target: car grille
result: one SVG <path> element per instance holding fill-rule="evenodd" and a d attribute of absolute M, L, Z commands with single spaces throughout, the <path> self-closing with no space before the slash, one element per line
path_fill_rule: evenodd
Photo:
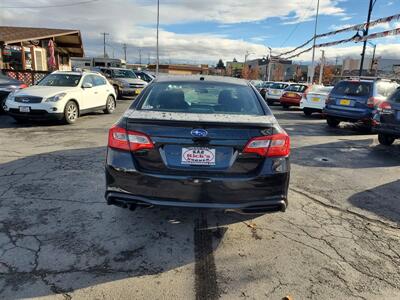
<path fill-rule="evenodd" d="M 14 101 L 16 102 L 23 103 L 41 103 L 43 99 L 42 97 L 30 96 L 17 96 Z"/>
<path fill-rule="evenodd" d="M 144 84 L 130 84 L 128 85 L 132 88 L 143 88 L 144 86 Z"/>

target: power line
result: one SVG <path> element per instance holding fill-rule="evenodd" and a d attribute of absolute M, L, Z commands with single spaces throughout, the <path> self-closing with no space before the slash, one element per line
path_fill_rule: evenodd
<path fill-rule="evenodd" d="M 71 3 L 57 4 L 51 5 L 33 6 L 0 6 L 3 9 L 29 9 L 46 8 L 50 8 L 65 7 L 82 5 L 91 3 L 96 2 L 101 0 L 85 0 L 87 1 L 82 1 Z"/>
<path fill-rule="evenodd" d="M 297 29 L 301 23 L 299 22 L 301 21 L 299 21 L 287 37 L 284 41 L 280 46 L 281 47 L 288 41 Z M 310 4 L 307 10 L 305 11 L 309 11 L 311 8 L 314 2 L 314 0 L 311 0 L 310 3 Z M 304 12 L 301 17 L 300 16 L 299 20 L 303 19 L 303 18 L 305 14 Z"/>

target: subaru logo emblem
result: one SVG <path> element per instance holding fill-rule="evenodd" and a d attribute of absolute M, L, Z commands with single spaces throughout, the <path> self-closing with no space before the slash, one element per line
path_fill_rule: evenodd
<path fill-rule="evenodd" d="M 27 103 L 29 102 L 29 99 L 22 99 L 22 102 Z"/>
<path fill-rule="evenodd" d="M 209 134 L 208 133 L 205 129 L 194 129 L 191 131 L 191 135 L 195 137 L 205 137 Z"/>

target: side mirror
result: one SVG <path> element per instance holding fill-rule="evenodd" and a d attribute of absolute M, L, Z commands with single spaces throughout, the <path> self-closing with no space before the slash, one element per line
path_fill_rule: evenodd
<path fill-rule="evenodd" d="M 93 84 L 91 83 L 85 82 L 87 83 L 83 83 L 82 88 L 86 89 L 87 88 L 92 88 L 93 86 Z"/>

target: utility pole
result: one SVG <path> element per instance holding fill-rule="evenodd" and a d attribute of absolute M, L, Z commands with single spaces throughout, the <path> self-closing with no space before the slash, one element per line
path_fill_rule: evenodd
<path fill-rule="evenodd" d="M 370 20 L 372 11 L 374 6 L 376 2 L 376 0 L 370 0 L 368 12 L 367 21 L 365 28 L 365 30 L 363 30 L 363 36 L 367 36 L 368 35 L 369 27 Z M 367 40 L 366 39 L 363 43 L 363 49 L 361 55 L 360 68 L 359 72 L 359 76 L 362 76 L 363 67 L 365 54 L 367 42 Z"/>
<path fill-rule="evenodd" d="M 156 49 L 157 54 L 156 65 L 156 74 L 158 77 L 159 73 L 159 0 L 157 0 L 157 38 L 156 36 L 157 40 Z"/>
<path fill-rule="evenodd" d="M 314 74 L 315 70 L 315 48 L 317 31 L 318 21 L 319 12 L 319 8 L 320 0 L 318 0 L 317 4 L 317 8 L 315 22 L 315 27 L 313 41 L 312 61 L 311 68 L 311 73 L 309 79 L 309 83 L 313 83 Z"/>
<path fill-rule="evenodd" d="M 141 49 L 139 47 L 139 63 L 141 66 L 142 62 Z"/>
<path fill-rule="evenodd" d="M 323 50 L 321 50 L 322 53 L 321 62 L 320 68 L 319 81 L 320 86 L 322 82 L 323 72 L 325 61 L 325 51 Z"/>
<path fill-rule="evenodd" d="M 268 68 L 268 81 L 272 80 L 271 79 L 271 75 L 272 59 L 272 48 L 270 47 L 268 47 L 269 51 L 269 55 Z"/>
<path fill-rule="evenodd" d="M 101 33 L 103 36 L 103 57 L 106 58 L 106 36 L 111 35 L 108 33 L 105 32 Z"/>
<path fill-rule="evenodd" d="M 127 62 L 127 44 L 125 43 L 123 44 L 124 58 L 125 62 Z"/>
<path fill-rule="evenodd" d="M 370 71 L 371 75 L 373 71 L 374 62 L 375 64 L 375 60 L 376 46 L 378 45 L 374 44 L 373 45 L 373 53 L 371 62 Z"/>

